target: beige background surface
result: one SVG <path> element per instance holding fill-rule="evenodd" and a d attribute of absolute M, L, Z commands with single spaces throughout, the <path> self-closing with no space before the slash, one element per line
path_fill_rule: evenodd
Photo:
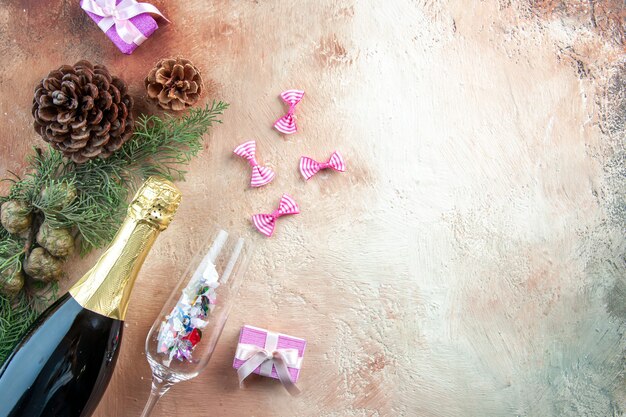
<path fill-rule="evenodd" d="M 190 59 L 203 70 L 211 96 L 232 103 L 222 125 L 213 130 L 181 189 L 185 197 L 175 223 L 159 239 L 136 284 L 117 370 L 96 415 L 100 417 L 138 417 L 149 392 L 149 369 L 143 353 L 144 337 L 189 256 L 188 250 L 212 222 L 244 233 L 257 243 L 257 250 L 240 298 L 207 371 L 195 380 L 173 388 L 159 405 L 155 416 L 622 416 L 626 409 L 624 369 L 626 301 L 625 185 L 623 24 L 607 6 L 621 7 L 618 1 L 563 2 L 553 1 L 312 0 L 154 1 L 171 20 L 131 56 L 123 56 L 77 7 L 78 1 L 0 0 L 0 156 L 0 172 L 21 171 L 30 147 L 43 144 L 31 129 L 31 88 L 50 69 L 85 58 L 104 64 L 129 82 L 140 112 L 156 111 L 144 98 L 142 79 L 157 59 L 176 54 Z M 240 391 L 231 362 L 240 325 L 247 323 L 305 337 L 309 342 L 300 383 L 304 395 L 291 399 L 275 380 L 254 378 Z M 259 158 L 275 167 L 279 177 L 270 185 L 258 190 L 248 189 L 249 168 L 230 154 L 235 145 L 251 137 L 257 140 Z M 265 240 L 250 227 L 249 215 L 273 209 L 283 191 L 292 194 L 302 207 L 302 214 L 280 220 L 275 237 Z M 307 95 L 298 108 L 300 132 L 284 139 L 270 126 L 285 110 L 277 95 L 286 88 L 303 88 Z M 322 173 L 305 185 L 296 168 L 301 153 L 323 160 L 335 149 L 342 151 L 349 165 L 346 174 Z M 68 282 L 77 279 L 95 258 L 96 254 L 73 264 Z"/>

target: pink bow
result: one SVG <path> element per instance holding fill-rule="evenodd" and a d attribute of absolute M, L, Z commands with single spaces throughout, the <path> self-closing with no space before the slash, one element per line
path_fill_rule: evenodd
<path fill-rule="evenodd" d="M 327 162 L 320 163 L 306 156 L 302 156 L 300 160 L 300 171 L 304 178 L 308 180 L 318 172 L 323 169 L 331 168 L 337 171 L 341 172 L 345 172 L 345 163 L 340 153 L 335 151 L 331 156 Z"/>
<path fill-rule="evenodd" d="M 103 18 L 98 22 L 98 26 L 105 32 L 114 26 L 117 33 L 122 40 L 128 44 L 132 43 L 139 45 L 147 39 L 143 34 L 129 19 L 145 13 L 150 13 L 159 16 L 168 21 L 155 6 L 148 3 L 139 3 L 135 0 L 123 0 L 118 3 L 114 0 L 81 0 L 81 9 Z"/>
<path fill-rule="evenodd" d="M 250 184 L 251 187 L 259 187 L 268 184 L 274 179 L 275 175 L 274 171 L 271 168 L 259 165 L 255 158 L 256 144 L 254 140 L 243 143 L 236 147 L 233 152 L 237 155 L 246 159 L 252 167 L 252 172 Z"/>
<path fill-rule="evenodd" d="M 252 221 L 256 228 L 263 234 L 269 237 L 272 236 L 275 226 L 276 219 L 284 215 L 297 214 L 299 213 L 299 208 L 296 202 L 287 194 L 284 193 L 280 201 L 278 209 L 271 214 L 257 214 L 252 216 Z"/>
<path fill-rule="evenodd" d="M 295 107 L 302 99 L 304 95 L 304 91 L 300 90 L 288 90 L 281 93 L 281 97 L 285 103 L 289 104 L 289 109 L 288 113 L 281 117 L 274 123 L 274 127 L 280 132 L 286 134 L 291 134 L 296 133 L 297 129 L 294 112 L 295 112 Z"/>

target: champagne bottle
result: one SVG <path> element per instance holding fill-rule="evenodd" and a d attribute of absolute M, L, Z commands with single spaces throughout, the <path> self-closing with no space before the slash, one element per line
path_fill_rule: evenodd
<path fill-rule="evenodd" d="M 168 181 L 151 177 L 139 189 L 129 207 L 127 216 L 114 240 L 97 262 L 67 293 L 46 310 L 33 325 L 0 370 L 0 417 L 75 417 L 91 415 L 107 387 L 118 356 L 128 302 L 135 279 L 159 232 L 167 228 L 180 203 L 180 192 Z"/>

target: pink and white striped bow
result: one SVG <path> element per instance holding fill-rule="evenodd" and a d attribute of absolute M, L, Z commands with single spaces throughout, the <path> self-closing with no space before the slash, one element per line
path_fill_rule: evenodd
<path fill-rule="evenodd" d="M 283 194 L 277 210 L 270 214 L 257 214 L 252 216 L 252 221 L 256 228 L 263 234 L 269 237 L 272 236 L 275 227 L 276 219 L 284 215 L 297 214 L 299 213 L 299 207 L 292 197 L 286 194 Z"/>
<path fill-rule="evenodd" d="M 252 168 L 252 172 L 250 184 L 251 187 L 259 187 L 269 183 L 275 178 L 275 173 L 271 168 L 259 165 L 255 158 L 256 144 L 254 140 L 251 140 L 236 147 L 233 152 L 237 155 L 246 159 Z"/>
<path fill-rule="evenodd" d="M 286 134 L 294 134 L 297 130 L 295 113 L 295 107 L 302 99 L 304 95 L 304 91 L 300 90 L 295 90 L 286 90 L 280 95 L 284 102 L 290 106 L 288 113 L 281 117 L 274 123 L 274 127 L 280 132 Z"/>
<path fill-rule="evenodd" d="M 98 22 L 98 26 L 105 32 L 114 26 L 117 33 L 122 40 L 128 44 L 132 43 L 139 45 L 147 39 L 143 34 L 130 20 L 132 18 L 144 13 L 150 13 L 159 16 L 168 21 L 156 7 L 148 3 L 139 3 L 135 0 L 123 0 L 118 3 L 114 0 L 82 0 L 80 8 L 103 18 Z"/>
<path fill-rule="evenodd" d="M 304 178 L 308 180 L 318 172 L 323 169 L 331 168 L 335 170 L 340 172 L 344 172 L 346 168 L 344 160 L 339 152 L 335 151 L 331 156 L 327 162 L 320 163 L 306 156 L 302 156 L 300 160 L 300 171 Z"/>

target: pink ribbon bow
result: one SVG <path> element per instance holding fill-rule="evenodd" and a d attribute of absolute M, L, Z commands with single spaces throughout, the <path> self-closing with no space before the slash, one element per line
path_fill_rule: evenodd
<path fill-rule="evenodd" d="M 148 3 L 139 3 L 135 0 L 122 0 L 118 5 L 115 0 L 82 0 L 81 5 L 81 9 L 103 18 L 98 22 L 98 26 L 106 33 L 113 25 L 117 33 L 122 40 L 128 44 L 132 43 L 139 45 L 147 39 L 143 34 L 130 20 L 132 18 L 144 13 L 150 13 L 159 16 L 168 21 L 155 6 Z"/>
<path fill-rule="evenodd" d="M 271 214 L 257 214 L 252 216 L 252 221 L 256 228 L 263 234 L 269 237 L 272 236 L 275 227 L 276 219 L 284 215 L 297 214 L 299 213 L 299 208 L 296 202 L 287 194 L 284 193 L 280 201 L 278 209 Z"/>
<path fill-rule="evenodd" d="M 290 105 L 288 113 L 281 117 L 274 123 L 274 127 L 280 132 L 286 134 L 292 134 L 296 132 L 297 128 L 295 120 L 295 107 L 302 99 L 304 95 L 304 91 L 300 90 L 287 90 L 280 95 L 284 102 Z"/>
<path fill-rule="evenodd" d="M 323 169 L 331 168 L 335 170 L 340 172 L 344 172 L 346 168 L 344 160 L 339 152 L 335 151 L 331 156 L 327 162 L 320 163 L 306 156 L 302 156 L 300 160 L 300 171 L 304 178 L 308 180 L 318 172 Z"/>
<path fill-rule="evenodd" d="M 254 140 L 251 140 L 236 147 L 233 152 L 237 155 L 246 159 L 252 168 L 252 174 L 250 183 L 251 187 L 259 187 L 268 184 L 274 179 L 275 173 L 268 167 L 259 165 L 255 158 L 256 144 Z"/>

